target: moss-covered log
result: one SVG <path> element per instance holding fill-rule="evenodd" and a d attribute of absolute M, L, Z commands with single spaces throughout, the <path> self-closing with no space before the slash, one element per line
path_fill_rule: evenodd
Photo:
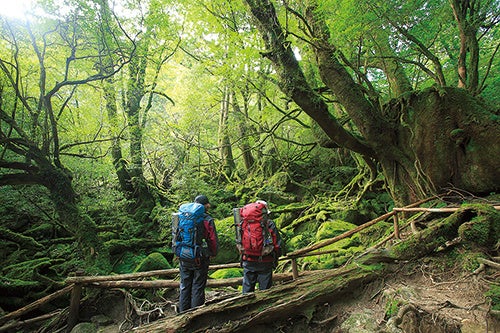
<path fill-rule="evenodd" d="M 195 309 L 182 315 L 166 318 L 155 323 L 137 328 L 134 332 L 144 333 L 165 332 L 204 332 L 209 328 L 216 328 L 218 332 L 242 332 L 260 325 L 265 324 L 270 327 L 285 318 L 297 316 L 311 318 L 318 305 L 322 307 L 325 302 L 331 302 L 340 294 L 355 290 L 360 286 L 376 279 L 383 270 L 371 270 L 364 266 L 354 266 L 348 268 L 340 269 L 336 271 L 323 271 L 300 278 L 287 284 L 277 285 L 270 289 L 262 292 L 252 293 Z"/>
<path fill-rule="evenodd" d="M 460 236 L 463 241 L 475 242 L 479 245 L 484 245 L 489 240 L 491 244 L 494 238 L 496 241 L 500 235 L 499 229 L 500 213 L 490 206 L 486 205 L 468 205 L 457 211 L 447 218 L 438 220 L 436 223 L 432 223 L 409 239 L 394 246 L 391 250 L 395 258 L 406 260 L 418 258 L 425 256 L 433 252 L 440 247 L 446 247 L 446 242 L 450 241 Z"/>

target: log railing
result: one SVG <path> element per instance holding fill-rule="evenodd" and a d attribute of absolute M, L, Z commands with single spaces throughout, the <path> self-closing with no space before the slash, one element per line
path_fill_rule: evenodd
<path fill-rule="evenodd" d="M 77 324 L 82 287 L 110 288 L 179 288 L 179 282 L 174 280 L 158 280 L 150 281 L 136 280 L 148 277 L 175 277 L 179 272 L 178 268 L 126 274 L 99 276 L 73 276 L 66 279 L 66 287 L 11 313 L 6 314 L 0 318 L 0 333 L 5 332 L 22 324 L 18 322 L 4 325 L 7 321 L 18 318 L 58 297 L 71 293 L 68 320 L 67 333 Z M 400 239 L 400 228 L 397 214 L 401 212 L 432 212 L 443 213 L 454 212 L 463 208 L 426 208 L 416 207 L 438 197 L 434 196 L 401 208 L 393 208 L 392 211 L 378 217 L 342 234 L 315 244 L 295 251 L 279 258 L 280 261 L 287 260 L 291 261 L 292 273 L 273 274 L 273 281 L 285 281 L 299 278 L 297 258 L 333 253 L 337 250 L 323 251 L 317 250 L 351 236 L 381 221 L 393 217 L 394 232 L 378 243 L 382 244 L 393 238 Z M 230 278 L 226 279 L 208 279 L 207 287 L 237 286 L 242 284 L 242 278 Z M 231 264 L 210 265 L 209 270 L 240 267 L 240 263 L 229 263 Z M 32 322 L 49 318 L 60 313 L 61 311 L 28 320 Z M 412 231 L 417 232 L 411 220 Z M 500 206 L 493 206 L 496 210 L 500 210 Z"/>

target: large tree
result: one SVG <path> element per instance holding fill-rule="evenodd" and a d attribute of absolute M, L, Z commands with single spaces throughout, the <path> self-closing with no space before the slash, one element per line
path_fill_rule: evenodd
<path fill-rule="evenodd" d="M 292 1 L 246 0 L 254 24 L 260 33 L 264 44 L 261 54 L 273 64 L 280 89 L 315 120 L 333 142 L 362 155 L 368 164 L 378 163 L 389 189 L 395 200 L 401 203 L 414 201 L 446 187 L 452 186 L 476 193 L 495 191 L 500 188 L 500 169 L 498 164 L 500 127 L 498 117 L 478 96 L 495 69 L 491 65 L 498 62 L 498 40 L 493 37 L 498 34 L 499 3 L 491 0 L 465 1 L 420 1 L 408 3 L 404 1 Z M 313 65 L 320 77 L 305 72 L 304 63 Z M 346 114 L 351 119 L 347 127 L 338 120 L 339 114 Z M 296 52 L 300 52 L 301 61 L 297 60 Z M 455 45 L 454 38 L 461 41 Z"/>
<path fill-rule="evenodd" d="M 72 172 L 66 168 L 62 157 L 66 154 L 83 157 L 87 154 L 82 147 L 96 140 L 85 140 L 81 137 L 71 142 L 68 135 L 63 141 L 60 133 L 65 131 L 68 121 L 79 117 L 78 96 L 83 99 L 80 89 L 84 91 L 91 83 L 108 78 L 118 72 L 129 59 L 122 56 L 129 53 L 121 52 L 124 46 L 129 48 L 131 44 L 117 27 L 113 32 L 117 38 L 103 40 L 98 33 L 110 28 L 102 25 L 102 21 L 90 19 L 100 15 L 100 7 L 90 2 L 57 17 L 37 16 L 36 28 L 32 28 L 32 22 L 12 21 L 2 18 L 0 30 L 0 37 L 3 47 L 0 53 L 0 144 L 2 149 L 0 153 L 0 186 L 8 185 L 15 186 L 36 184 L 47 188 L 58 214 L 57 218 L 67 231 L 78 239 L 81 252 L 86 259 L 99 259 L 94 266 L 105 269 L 110 267 L 105 249 L 97 236 L 96 226 L 91 218 L 82 214 L 77 205 L 77 197 L 72 184 Z M 57 8 L 50 8 L 51 12 L 58 13 Z M 107 49 L 105 53 L 101 52 L 101 48 Z M 106 70 L 102 64 L 107 64 Z"/>

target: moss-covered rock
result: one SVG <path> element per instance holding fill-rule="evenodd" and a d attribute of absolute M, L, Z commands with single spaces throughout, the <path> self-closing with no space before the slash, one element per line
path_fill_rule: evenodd
<path fill-rule="evenodd" d="M 242 277 L 243 273 L 241 268 L 225 268 L 227 269 L 221 269 L 217 270 L 208 276 L 213 279 L 220 279 L 233 278 Z"/>
<path fill-rule="evenodd" d="M 219 252 L 215 258 L 212 258 L 212 263 L 224 263 L 239 262 L 239 253 L 237 250 L 235 243 L 235 230 L 233 216 L 220 220 L 216 220 L 216 228 L 218 236 L 219 244 Z"/>
<path fill-rule="evenodd" d="M 113 271 L 119 274 L 121 274 L 132 273 L 137 266 L 146 258 L 146 255 L 142 254 L 135 254 L 131 252 L 125 252 L 118 260 L 114 266 Z"/>
<path fill-rule="evenodd" d="M 335 220 L 333 221 L 328 221 L 321 224 L 318 229 L 316 233 L 316 242 L 321 240 L 335 237 L 339 235 L 356 227 L 354 224 L 340 220 Z"/>
<path fill-rule="evenodd" d="M 167 269 L 172 268 L 170 264 L 163 255 L 157 252 L 154 252 L 150 254 L 145 258 L 144 258 L 134 270 L 134 272 L 140 272 L 158 270 Z"/>
<path fill-rule="evenodd" d="M 496 244 L 500 238 L 500 212 L 494 210 L 484 206 L 475 206 L 477 209 L 477 216 L 473 217 L 470 221 L 462 224 L 458 230 L 459 236 L 464 240 L 482 246 L 492 246 Z"/>
<path fill-rule="evenodd" d="M 324 247 L 320 251 L 324 252 L 327 251 L 332 251 L 332 253 L 322 254 L 321 255 L 305 257 L 300 262 L 309 269 L 329 269 L 341 266 L 349 260 L 354 254 L 362 252 L 365 248 L 359 246 L 359 241 L 357 235 L 352 237 L 343 239 Z"/>

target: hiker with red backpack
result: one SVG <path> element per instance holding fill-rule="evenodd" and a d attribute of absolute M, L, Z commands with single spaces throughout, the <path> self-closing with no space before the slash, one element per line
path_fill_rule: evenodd
<path fill-rule="evenodd" d="M 243 268 L 243 283 L 242 288 L 244 293 L 254 292 L 257 282 L 259 285 L 259 290 L 264 290 L 269 289 L 272 285 L 272 276 L 273 270 L 277 267 L 278 259 L 282 252 L 281 245 L 281 238 L 274 222 L 270 219 L 268 206 L 266 202 L 261 199 L 255 202 L 248 204 L 241 208 L 237 208 L 233 210 L 235 219 L 236 233 L 236 244 L 241 256 L 241 264 Z"/>
<path fill-rule="evenodd" d="M 173 214 L 172 221 L 172 238 L 173 252 L 179 258 L 180 281 L 180 294 L 179 299 L 178 312 L 182 312 L 201 305 L 205 304 L 205 289 L 208 276 L 208 270 L 210 262 L 210 258 L 216 256 L 218 251 L 218 238 L 214 220 L 208 213 L 211 206 L 208 198 L 204 195 L 198 195 L 192 203 L 187 203 L 180 206 L 178 212 Z"/>

